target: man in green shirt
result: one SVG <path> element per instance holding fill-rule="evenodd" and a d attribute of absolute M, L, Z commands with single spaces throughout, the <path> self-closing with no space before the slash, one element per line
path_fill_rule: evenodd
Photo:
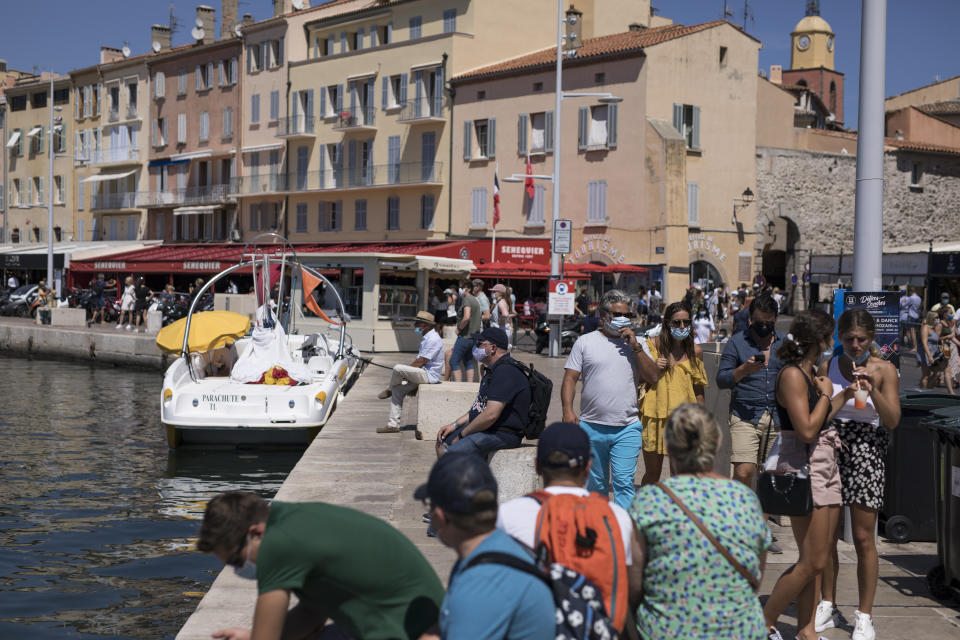
<path fill-rule="evenodd" d="M 213 637 L 231 640 L 273 640 L 311 637 L 330 620 L 344 633 L 357 640 L 417 639 L 436 623 L 444 590 L 437 576 L 424 557 L 405 536 L 382 520 L 355 510 L 323 503 L 268 503 L 252 492 L 230 492 L 214 497 L 207 505 L 197 545 L 199 551 L 212 553 L 236 570 L 238 576 L 257 579 L 258 594 L 252 630 L 237 628 L 219 630 Z M 299 598 L 299 604 L 288 611 L 291 591 Z"/>

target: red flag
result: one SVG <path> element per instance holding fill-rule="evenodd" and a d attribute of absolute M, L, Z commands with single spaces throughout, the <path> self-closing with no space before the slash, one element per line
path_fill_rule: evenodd
<path fill-rule="evenodd" d="M 494 213 L 493 216 L 493 227 L 495 228 L 500 219 L 500 193 L 498 177 L 495 170 L 493 196 Z"/>
<path fill-rule="evenodd" d="M 312 293 L 322 281 L 308 272 L 307 270 L 301 267 L 301 275 L 303 291 L 303 297 L 305 306 L 316 315 L 331 324 L 338 325 L 342 322 L 331 320 L 321 309 L 317 301 L 312 295 Z"/>
<path fill-rule="evenodd" d="M 532 178 L 533 170 L 529 155 L 526 157 L 526 175 L 528 176 L 525 180 L 525 188 L 527 196 L 532 200 L 535 194 L 534 179 Z"/>

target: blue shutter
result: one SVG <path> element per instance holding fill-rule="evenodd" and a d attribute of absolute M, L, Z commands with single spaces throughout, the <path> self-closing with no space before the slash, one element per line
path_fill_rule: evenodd
<path fill-rule="evenodd" d="M 325 173 L 326 166 L 327 145 L 321 144 L 319 147 L 318 159 L 319 163 L 319 172 L 318 187 L 322 189 L 326 188 L 328 184 Z"/>
<path fill-rule="evenodd" d="M 339 52 L 343 53 L 346 52 L 348 48 L 347 45 L 347 34 L 344 30 L 344 32 L 341 32 L 341 51 Z"/>
<path fill-rule="evenodd" d="M 365 30 L 363 27 L 359 27 L 357 35 L 357 49 L 362 50 L 364 46 Z"/>
<path fill-rule="evenodd" d="M 401 137 L 398 135 L 388 137 L 388 184 L 396 184 L 399 180 L 399 165 Z"/>
<path fill-rule="evenodd" d="M 260 70 L 265 70 L 267 67 L 267 63 L 269 59 L 269 41 L 265 40 L 260 43 L 260 51 L 259 66 Z"/>
<path fill-rule="evenodd" d="M 326 104 L 327 88 L 323 86 L 320 90 L 320 104 L 319 117 L 324 118 L 327 112 L 326 108 Z"/>
<path fill-rule="evenodd" d="M 357 164 L 357 140 L 350 140 L 348 144 L 348 158 L 349 186 L 356 186 L 357 184 L 356 172 Z"/>
<path fill-rule="evenodd" d="M 488 118 L 487 137 L 487 158 L 494 158 L 496 154 L 496 118 Z"/>
<path fill-rule="evenodd" d="M 251 97 L 251 123 L 259 123 L 259 118 L 260 95 L 258 94 L 253 94 Z"/>
<path fill-rule="evenodd" d="M 350 94 L 350 111 L 351 117 L 356 118 L 357 116 L 356 104 L 357 100 L 357 91 L 358 91 L 356 82 L 352 82 L 348 84 L 348 90 Z"/>
<path fill-rule="evenodd" d="M 613 148 L 617 146 L 618 113 L 618 104 L 612 103 L 607 106 L 608 110 L 607 127 L 607 145 L 609 148 Z"/>
<path fill-rule="evenodd" d="M 367 149 L 367 154 L 366 177 L 365 184 L 370 185 L 374 183 L 374 139 L 370 138 L 366 143 Z"/>
<path fill-rule="evenodd" d="M 691 147 L 694 149 L 700 149 L 700 107 L 695 105 L 692 109 L 693 113 L 692 134 L 691 139 Z"/>
<path fill-rule="evenodd" d="M 406 73 L 401 74 L 400 87 L 400 92 L 399 101 L 401 106 L 406 106 L 407 102 L 408 78 L 408 74 Z"/>
<path fill-rule="evenodd" d="M 472 149 L 471 151 L 472 136 L 473 122 L 468 120 L 464 122 L 464 143 L 463 156 L 465 161 L 468 161 L 472 159 Z"/>
<path fill-rule="evenodd" d="M 306 92 L 307 98 L 306 108 L 305 131 L 312 133 L 314 130 L 313 122 L 314 116 L 314 90 L 309 88 Z"/>
<path fill-rule="evenodd" d="M 364 123 L 371 126 L 374 122 L 375 112 L 375 82 L 374 78 L 369 78 L 366 83 L 366 113 L 364 113 Z"/>
<path fill-rule="evenodd" d="M 554 129 L 555 125 L 554 118 L 554 113 L 552 110 L 545 112 L 544 125 L 544 152 L 554 152 Z"/>
<path fill-rule="evenodd" d="M 518 117 L 517 137 L 518 141 L 518 156 L 526 156 L 528 152 L 527 135 L 529 118 L 528 114 L 520 114 Z"/>
<path fill-rule="evenodd" d="M 578 115 L 578 150 L 585 151 L 588 145 L 589 127 L 589 107 L 580 107 Z"/>
<path fill-rule="evenodd" d="M 435 132 L 430 131 L 428 132 L 423 132 L 421 138 L 421 179 L 424 181 L 431 181 L 435 178 L 433 173 L 436 146 L 435 137 Z"/>
<path fill-rule="evenodd" d="M 416 93 L 414 111 L 414 117 L 419 119 L 422 115 L 422 106 L 423 84 L 423 73 L 421 69 L 415 72 L 415 79 Z"/>
<path fill-rule="evenodd" d="M 389 86 L 390 78 L 387 76 L 383 76 L 381 84 L 382 84 L 382 109 L 386 110 L 388 107 L 388 100 Z"/>
<path fill-rule="evenodd" d="M 335 186 L 341 187 L 343 182 L 343 142 L 337 142 L 335 149 L 336 163 L 335 172 Z"/>
<path fill-rule="evenodd" d="M 433 116 L 440 116 L 442 112 L 444 81 L 444 71 L 443 67 L 439 67 L 435 72 L 434 77 L 434 101 L 432 113 Z"/>
<path fill-rule="evenodd" d="M 246 67 L 246 71 L 249 75 L 251 73 L 252 59 L 253 55 L 252 50 L 252 45 L 247 45 Z"/>
<path fill-rule="evenodd" d="M 344 84 L 337 84 L 337 91 L 336 116 L 343 112 L 343 104 Z"/>
<path fill-rule="evenodd" d="M 295 91 L 291 92 L 290 109 L 290 118 L 295 121 L 299 115 L 300 100 L 299 99 L 299 92 Z M 271 112 L 270 116 L 272 120 L 276 113 L 274 104 L 276 99 L 276 105 L 277 111 L 279 106 L 279 96 L 278 92 L 271 92 L 271 104 L 270 108 Z M 295 125 L 288 126 L 288 131 L 295 131 Z"/>
<path fill-rule="evenodd" d="M 673 126 L 679 133 L 683 134 L 683 104 L 673 103 Z"/>

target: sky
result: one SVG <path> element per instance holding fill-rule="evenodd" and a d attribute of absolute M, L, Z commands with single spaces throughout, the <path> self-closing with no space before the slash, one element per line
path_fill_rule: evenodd
<path fill-rule="evenodd" d="M 6 59 L 10 68 L 21 70 L 53 70 L 60 73 L 97 63 L 100 45 L 120 47 L 126 43 L 136 55 L 148 51 L 150 24 L 167 24 L 170 8 L 169 0 L 49 0 L 34 3 L 28 0 L 0 0 L 0 59 Z M 885 94 L 891 96 L 942 79 L 960 75 L 960 47 L 955 30 L 960 21 L 960 3 L 956 0 L 887 0 L 887 64 Z M 759 60 L 759 67 L 767 71 L 773 63 L 789 68 L 790 33 L 805 13 L 805 0 L 748 0 L 751 17 L 746 20 L 746 30 L 763 42 Z M 845 101 L 846 127 L 855 128 L 857 119 L 860 11 L 860 0 L 821 0 L 821 14 L 836 34 L 836 68 L 845 74 Z M 686 25 L 720 19 L 725 0 L 652 0 L 659 14 Z M 174 11 L 183 26 L 174 36 L 174 45 L 188 43 L 197 4 L 210 4 L 220 13 L 220 0 L 174 0 Z M 272 16 L 272 0 L 240 0 L 240 13 L 251 13 L 257 21 Z M 731 21 L 743 26 L 744 0 L 727 0 Z M 41 10 L 46 23 L 41 26 L 36 20 Z"/>

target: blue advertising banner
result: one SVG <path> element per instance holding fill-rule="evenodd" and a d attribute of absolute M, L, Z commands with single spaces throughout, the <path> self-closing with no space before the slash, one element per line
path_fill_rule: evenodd
<path fill-rule="evenodd" d="M 900 334 L 899 315 L 899 301 L 901 294 L 895 291 L 861 292 L 846 290 L 834 290 L 834 318 L 836 322 L 845 310 L 853 308 L 865 308 L 873 317 L 876 324 L 875 342 L 883 357 L 900 370 L 900 351 L 899 338 Z M 834 352 L 838 354 L 843 351 L 835 331 L 835 340 L 838 342 Z"/>

